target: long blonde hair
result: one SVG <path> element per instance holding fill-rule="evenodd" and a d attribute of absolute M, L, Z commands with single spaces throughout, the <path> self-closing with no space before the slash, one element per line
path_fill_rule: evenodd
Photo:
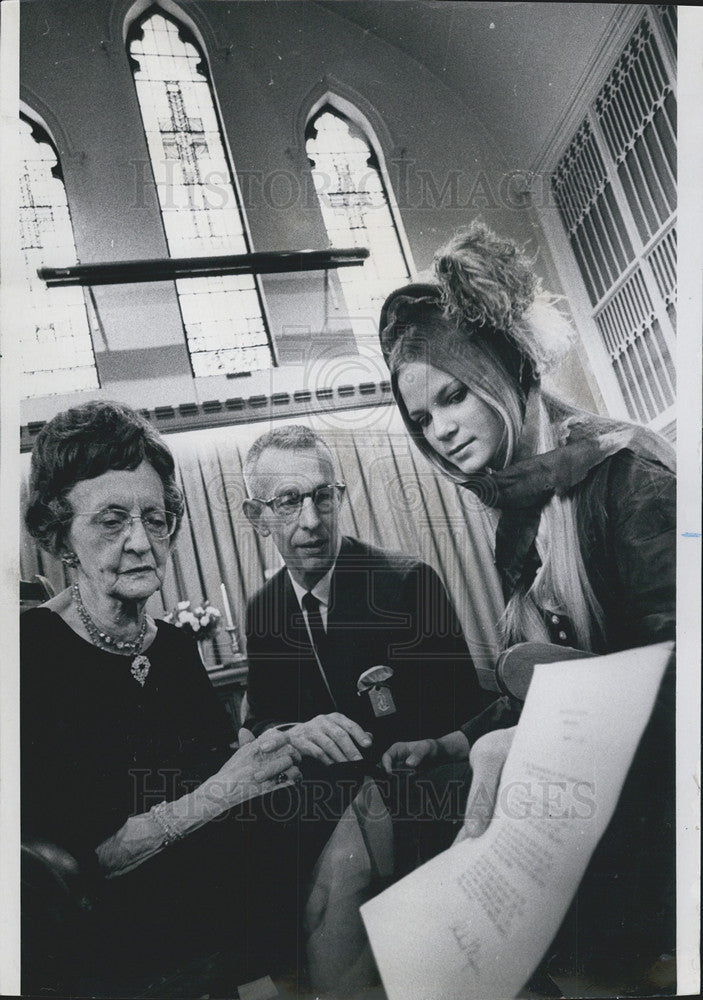
<path fill-rule="evenodd" d="M 477 220 L 436 252 L 434 265 L 437 283 L 403 287 L 387 298 L 381 314 L 381 345 L 391 373 L 391 386 L 404 421 L 418 448 L 435 467 L 457 484 L 468 487 L 465 476 L 426 442 L 422 429 L 411 421 L 398 386 L 399 367 L 411 361 L 422 361 L 454 375 L 498 414 L 504 428 L 503 442 L 494 469 L 499 470 L 511 464 L 522 430 L 527 404 L 533 393 L 538 400 L 536 434 L 529 445 L 535 455 L 561 447 L 559 425 L 565 420 L 586 418 L 586 429 L 598 433 L 608 421 L 592 415 L 579 415 L 571 406 L 541 393 L 540 378 L 559 364 L 574 337 L 571 325 L 559 308 L 560 299 L 542 289 L 532 262 L 512 240 L 503 240 Z M 543 613 L 548 610 L 570 617 L 578 646 L 587 650 L 597 649 L 604 634 L 604 614 L 587 575 L 579 537 L 576 502 L 572 497 L 554 495 L 542 509 L 536 542 L 541 565 L 530 588 L 512 595 L 499 624 L 505 644 L 521 641 L 550 641 Z M 485 501 L 490 505 L 490 476 L 487 480 Z"/>
<path fill-rule="evenodd" d="M 586 650 L 596 649 L 603 632 L 604 614 L 587 576 L 580 545 L 575 502 L 570 497 L 553 495 L 541 512 L 537 543 L 541 566 L 529 591 L 517 591 L 510 599 L 499 623 L 499 630 L 506 645 L 521 641 L 551 641 L 542 614 L 546 611 L 569 615 L 579 647 Z M 511 464 L 522 429 L 526 402 L 524 393 L 492 350 L 491 342 L 479 337 L 459 344 L 452 357 L 439 357 L 439 344 L 448 341 L 447 320 L 426 318 L 422 329 L 409 324 L 388 355 L 393 385 L 404 364 L 422 362 L 452 373 L 495 413 L 503 427 L 502 441 L 494 468 L 501 469 Z M 559 448 L 558 426 L 569 408 L 548 397 L 549 405 L 536 385 L 531 391 L 537 395 L 537 433 L 535 439 L 535 455 Z M 411 422 L 401 394 L 396 393 L 398 404 L 417 445 L 433 464 L 457 482 L 465 478 L 428 444 L 422 430 Z"/>
<path fill-rule="evenodd" d="M 536 542 L 541 565 L 531 586 L 526 592 L 516 592 L 509 600 L 499 624 L 502 639 L 506 646 L 519 641 L 551 641 L 544 619 L 544 610 L 567 615 L 571 622 L 578 647 L 585 650 L 596 649 L 604 635 L 604 613 L 587 575 L 580 544 L 576 505 L 572 497 L 555 494 L 543 508 Z M 540 397 L 537 454 L 559 447 L 558 435 L 544 399 Z"/>

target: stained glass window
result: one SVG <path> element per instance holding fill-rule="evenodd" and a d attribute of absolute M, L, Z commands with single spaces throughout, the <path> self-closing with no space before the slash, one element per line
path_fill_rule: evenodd
<path fill-rule="evenodd" d="M 190 31 L 155 10 L 140 20 L 129 33 L 128 48 L 170 255 L 176 257 L 245 253 L 250 250 L 231 165 L 226 154 L 205 60 Z M 177 280 L 176 285 L 194 376 L 237 374 L 271 368 L 272 354 L 258 287 L 253 276 L 226 276 Z"/>
<path fill-rule="evenodd" d="M 395 219 L 377 155 L 361 128 L 336 109 L 327 104 L 311 120 L 306 131 L 306 149 L 313 171 L 313 178 L 330 244 L 334 247 L 365 247 L 371 252 L 362 268 L 344 268 L 338 272 L 353 330 L 357 336 L 367 339 L 376 335 L 381 305 L 391 290 L 409 279 L 409 266 L 398 232 L 399 221 Z"/>
<path fill-rule="evenodd" d="M 66 194 L 57 153 L 47 133 L 38 125 L 20 118 L 20 238 L 26 282 L 26 293 L 22 302 L 20 345 L 20 361 L 23 373 L 21 391 L 24 397 L 48 395 L 98 388 L 96 365 L 83 292 L 80 287 L 49 288 L 37 275 L 37 268 L 44 266 L 62 267 L 76 263 L 76 249 Z"/>

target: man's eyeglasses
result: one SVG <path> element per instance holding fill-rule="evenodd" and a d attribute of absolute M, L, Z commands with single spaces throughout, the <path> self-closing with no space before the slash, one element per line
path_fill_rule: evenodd
<path fill-rule="evenodd" d="M 305 499 L 310 497 L 318 513 L 325 514 L 331 512 L 340 501 L 346 486 L 342 483 L 319 485 L 310 491 L 302 492 L 294 489 L 288 490 L 269 499 L 254 498 L 260 503 L 270 508 L 274 514 L 282 518 L 291 519 L 299 516 Z"/>
<path fill-rule="evenodd" d="M 177 524 L 176 514 L 163 510 L 151 510 L 139 515 L 131 515 L 126 510 L 111 509 L 104 511 L 99 511 L 86 515 L 92 518 L 91 524 L 107 539 L 117 539 L 127 532 L 131 527 L 134 521 L 141 520 L 146 533 L 151 539 L 161 541 L 167 539 L 175 532 Z"/>

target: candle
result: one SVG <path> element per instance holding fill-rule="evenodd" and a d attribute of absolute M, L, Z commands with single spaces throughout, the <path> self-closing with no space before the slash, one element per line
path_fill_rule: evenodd
<path fill-rule="evenodd" d="M 223 581 L 221 584 L 221 591 L 224 611 L 228 628 L 234 628 L 234 624 L 231 609 L 225 584 Z"/>

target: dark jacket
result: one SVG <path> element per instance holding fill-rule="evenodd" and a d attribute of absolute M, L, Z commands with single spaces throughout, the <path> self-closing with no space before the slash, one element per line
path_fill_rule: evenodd
<path fill-rule="evenodd" d="M 247 614 L 249 724 L 257 734 L 270 725 L 308 720 L 318 714 L 340 711 L 373 734 L 375 751 L 379 756 L 394 740 L 441 736 L 481 710 L 481 697 L 475 670 L 454 611 L 438 575 L 425 563 L 403 554 L 380 549 L 345 536 L 332 577 L 324 664 L 332 698 L 326 689 L 314 659 L 305 624 L 287 570 L 279 571 L 249 603 Z M 384 664 L 395 671 L 389 684 L 396 708 L 395 714 L 375 717 L 368 694 L 357 694 L 358 675 L 370 667 Z"/>
<path fill-rule="evenodd" d="M 605 638 L 596 652 L 607 653 L 675 638 L 676 584 L 676 478 L 673 472 L 656 462 L 637 455 L 626 449 L 617 453 L 592 470 L 575 491 L 581 551 L 589 579 L 605 615 Z"/>
<path fill-rule="evenodd" d="M 604 636 L 593 652 L 602 654 L 675 639 L 676 607 L 676 477 L 672 471 L 659 463 L 623 449 L 596 466 L 570 493 L 576 503 L 577 523 L 581 552 L 589 580 L 604 613 Z M 471 743 L 490 730 L 515 725 L 519 716 L 506 699 L 500 699 L 479 716 L 467 722 L 462 729 Z M 571 647 L 577 644 L 568 616 L 544 614 L 552 643 Z"/>
<path fill-rule="evenodd" d="M 578 892 L 546 957 L 554 956 L 555 967 L 564 969 L 585 968 L 600 975 L 610 975 L 617 969 L 620 983 L 632 982 L 634 991 L 642 989 L 642 975 L 657 958 L 675 950 L 675 668 L 672 656 L 649 721 L 636 752 L 613 817 L 591 859 Z M 661 464 L 623 449 L 600 463 L 570 492 L 576 503 L 580 546 L 588 577 L 604 612 L 604 637 L 597 652 L 609 653 L 675 638 L 676 481 L 674 473 Z M 520 714 L 517 707 L 504 697 L 461 728 L 471 743 L 490 730 L 516 725 Z M 546 616 L 553 641 L 562 645 L 574 644 L 568 617 Z"/>

